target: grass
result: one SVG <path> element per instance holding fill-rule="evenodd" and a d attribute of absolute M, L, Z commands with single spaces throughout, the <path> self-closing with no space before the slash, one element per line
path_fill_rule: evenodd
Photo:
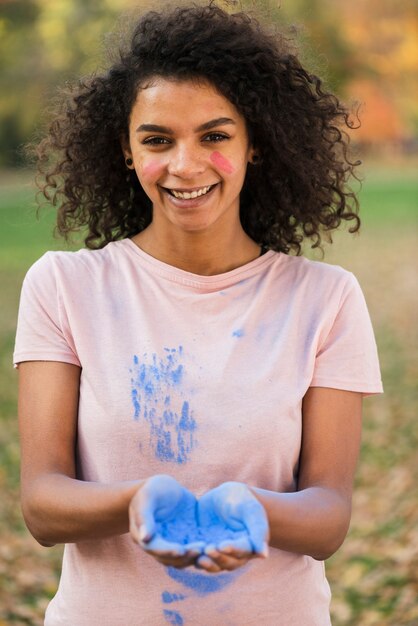
<path fill-rule="evenodd" d="M 63 242 L 53 236 L 53 230 L 55 213 L 53 208 L 45 208 L 37 214 L 37 207 L 35 199 L 36 191 L 32 182 L 32 175 L 28 172 L 21 172 L 20 175 L 12 172 L 8 178 L 4 173 L 0 178 L 0 268 L 10 270 L 24 271 L 47 250 L 63 248 Z"/>
<path fill-rule="evenodd" d="M 418 622 L 418 512 L 413 496 L 418 482 L 416 410 L 417 399 L 418 359 L 412 348 L 417 338 L 417 299 L 416 292 L 418 236 L 418 185 L 412 164 L 400 167 L 374 167 L 367 170 L 360 196 L 364 228 L 358 237 L 343 231 L 335 236 L 335 246 L 326 248 L 325 261 L 342 265 L 356 274 L 364 291 L 374 325 L 380 354 L 385 394 L 367 399 L 365 403 L 362 455 L 356 480 L 352 526 L 347 541 L 326 567 L 333 592 L 333 626 L 416 626 Z M 34 194 L 26 174 L 4 173 L 0 175 L 0 277 L 2 288 L 0 333 L 0 487 L 2 494 L 0 502 L 0 625 L 41 624 L 46 604 L 55 591 L 61 556 L 61 547 L 46 550 L 38 546 L 25 529 L 18 506 L 18 471 L 19 455 L 16 418 L 16 375 L 11 366 L 19 291 L 25 271 L 45 250 L 63 247 L 51 234 L 53 215 L 45 211 L 38 223 L 35 219 Z"/>
<path fill-rule="evenodd" d="M 363 187 L 359 194 L 361 205 L 361 213 L 365 226 L 375 227 L 381 224 L 384 228 L 387 223 L 405 222 L 409 225 L 418 225 L 418 187 L 416 170 L 406 167 L 404 171 L 387 167 L 373 170 L 364 176 Z"/>

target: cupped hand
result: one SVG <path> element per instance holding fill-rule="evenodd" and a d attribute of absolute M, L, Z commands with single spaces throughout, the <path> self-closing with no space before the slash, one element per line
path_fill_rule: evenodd
<path fill-rule="evenodd" d="M 209 539 L 205 548 L 203 555 L 197 558 L 196 566 L 209 572 L 218 572 L 224 570 L 233 570 L 243 566 L 251 559 L 257 557 L 266 558 L 268 553 L 269 525 L 265 509 L 245 484 L 236 482 L 226 482 L 206 493 L 198 502 L 198 523 L 201 530 Z"/>
<path fill-rule="evenodd" d="M 195 496 L 173 478 L 167 475 L 156 475 L 146 480 L 132 499 L 129 508 L 130 530 L 131 536 L 145 551 L 155 557 L 160 563 L 180 568 L 193 564 L 198 556 L 202 554 L 205 545 L 203 541 L 197 540 L 196 519 L 196 512 L 197 502 Z"/>

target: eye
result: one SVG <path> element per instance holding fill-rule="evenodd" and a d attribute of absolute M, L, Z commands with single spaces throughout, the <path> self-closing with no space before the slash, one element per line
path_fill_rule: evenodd
<path fill-rule="evenodd" d="M 149 137 L 143 140 L 142 143 L 144 145 L 149 145 L 153 146 L 164 145 L 168 144 L 171 142 L 169 140 L 163 137 L 157 136 L 153 136 L 155 137 Z"/>
<path fill-rule="evenodd" d="M 229 139 L 229 136 L 219 132 L 212 132 L 204 137 L 202 141 L 214 142 L 214 143 L 223 141 Z"/>

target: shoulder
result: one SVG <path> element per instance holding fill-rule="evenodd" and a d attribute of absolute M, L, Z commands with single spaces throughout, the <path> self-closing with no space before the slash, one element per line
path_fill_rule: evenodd
<path fill-rule="evenodd" d="M 329 294 L 335 296 L 336 293 L 342 295 L 345 291 L 358 286 L 357 280 L 351 272 L 337 265 L 332 265 L 326 262 L 310 260 L 302 256 L 297 256 L 283 255 L 280 265 L 290 285 L 294 288 L 302 289 L 310 292 L 321 293 L 325 296 Z"/>
<path fill-rule="evenodd" d="M 294 315 L 298 315 L 312 319 L 314 323 L 332 323 L 341 314 L 347 311 L 364 310 L 366 305 L 362 290 L 355 276 L 349 271 L 339 266 L 319 261 L 314 261 L 303 257 L 285 256 L 278 264 L 277 280 L 274 289 L 278 298 L 286 300 Z"/>
<path fill-rule="evenodd" d="M 25 278 L 25 282 L 35 283 L 48 284 L 71 280 L 85 280 L 89 277 L 110 269 L 113 265 L 117 265 L 117 257 L 120 242 L 112 242 L 103 248 L 98 250 L 91 250 L 83 249 L 74 252 L 70 251 L 48 251 L 29 268 Z"/>

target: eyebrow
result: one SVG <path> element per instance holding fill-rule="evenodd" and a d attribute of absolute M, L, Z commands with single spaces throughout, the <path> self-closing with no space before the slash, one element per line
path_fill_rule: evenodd
<path fill-rule="evenodd" d="M 197 132 L 199 132 L 212 129 L 213 128 L 218 126 L 225 125 L 229 124 L 236 125 L 235 121 L 230 118 L 222 117 L 206 122 L 194 130 Z"/>
<path fill-rule="evenodd" d="M 225 125 L 229 124 L 236 125 L 236 123 L 232 118 L 220 117 L 206 122 L 195 129 L 195 132 L 200 132 L 211 129 L 218 126 Z M 155 132 L 167 134 L 174 134 L 174 132 L 171 128 L 163 126 L 152 124 L 141 124 L 136 130 L 136 132 Z"/>

